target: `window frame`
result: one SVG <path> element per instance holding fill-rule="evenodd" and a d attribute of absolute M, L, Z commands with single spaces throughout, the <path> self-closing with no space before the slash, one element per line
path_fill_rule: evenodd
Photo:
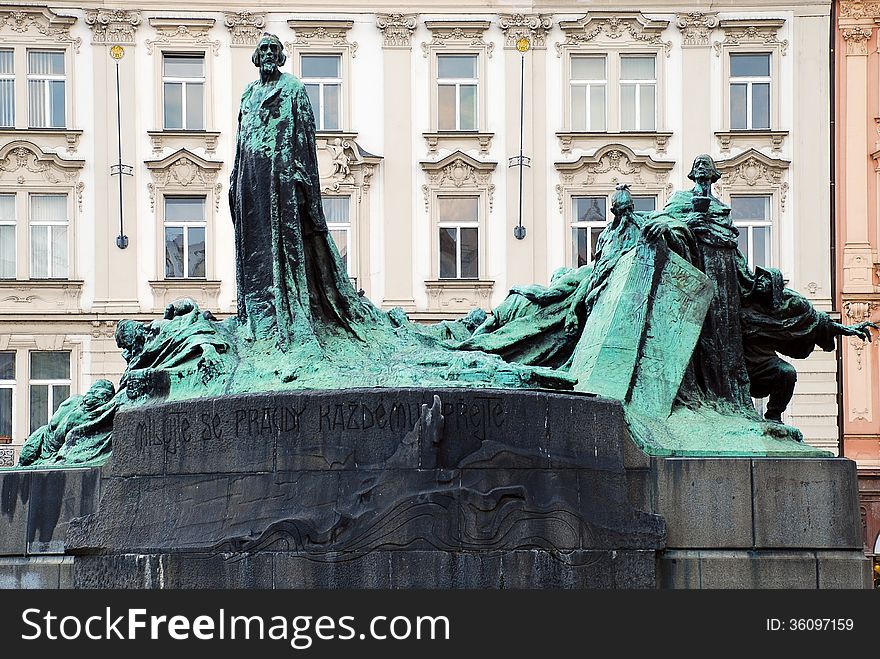
<path fill-rule="evenodd" d="M 162 76 L 161 80 L 162 112 L 162 131 L 206 132 L 207 128 L 207 58 L 206 53 L 194 52 L 178 52 L 171 50 L 163 50 L 161 54 L 161 60 Z M 203 63 L 202 77 L 191 77 L 171 76 L 165 75 L 165 61 L 169 57 L 182 57 L 201 58 Z M 167 127 L 166 98 L 165 88 L 166 84 L 181 84 L 181 127 Z M 187 88 L 190 84 L 194 85 L 198 84 L 202 85 L 202 98 L 201 119 L 202 125 L 199 129 L 187 126 Z"/>
<path fill-rule="evenodd" d="M 774 66 L 775 58 L 772 51 L 762 50 L 730 50 L 726 53 L 727 63 L 727 112 L 728 124 L 731 131 L 769 131 L 774 129 L 775 100 L 774 79 Z M 766 55 L 769 59 L 768 76 L 740 76 L 734 77 L 731 72 L 733 58 L 738 55 Z M 769 89 L 768 98 L 768 127 L 754 127 L 753 106 L 753 88 L 754 84 L 767 84 Z M 746 128 L 733 128 L 732 89 L 734 84 L 746 84 Z"/>
<path fill-rule="evenodd" d="M 73 351 L 68 348 L 62 348 L 58 350 L 44 350 L 34 349 L 28 350 L 27 360 L 28 364 L 28 421 L 29 433 L 34 432 L 37 428 L 32 427 L 33 391 L 33 386 L 48 386 L 48 395 L 47 424 L 58 408 L 54 404 L 55 386 L 68 386 L 68 396 L 59 402 L 58 406 L 66 400 L 75 395 L 73 385 L 74 378 L 73 359 Z M 33 379 L 33 372 L 32 355 L 39 352 L 66 352 L 68 356 L 68 379 Z"/>
<path fill-rule="evenodd" d="M 73 43 L 65 40 L 59 40 L 41 35 L 21 35 L 14 33 L 3 36 L 2 50 L 13 50 L 13 74 L 3 74 L 3 78 L 13 80 L 14 99 L 13 106 L 13 125 L 0 126 L 0 131 L 32 131 L 44 133 L 70 133 L 76 124 L 76 72 L 74 64 Z M 48 126 L 42 127 L 30 126 L 28 82 L 31 78 L 28 65 L 28 51 L 55 51 L 63 53 L 64 63 L 64 125 L 57 127 Z M 39 78 L 43 78 L 42 74 L 34 75 Z"/>
<path fill-rule="evenodd" d="M 63 48 L 30 47 L 25 49 L 29 65 L 25 71 L 28 113 L 28 129 L 66 129 L 68 124 L 67 117 L 68 94 L 67 71 L 69 70 L 67 58 Z M 31 125 L 30 86 L 31 82 L 38 81 L 43 83 L 45 99 L 45 105 L 43 109 L 47 117 L 52 117 L 52 95 L 48 92 L 51 88 L 50 83 L 60 81 L 64 83 L 64 120 L 61 126 L 44 125 L 38 126 Z M 29 57 L 32 52 L 55 53 L 61 53 L 64 66 L 64 74 L 34 74 L 30 73 Z"/>
<path fill-rule="evenodd" d="M 435 250 L 435 255 L 437 266 L 435 271 L 438 280 L 445 281 L 477 281 L 481 279 L 484 271 L 483 257 L 484 243 L 482 214 L 483 212 L 481 195 L 474 191 L 463 192 L 458 194 L 445 191 L 437 194 L 435 199 L 436 217 L 434 224 L 434 230 L 437 243 Z M 459 198 L 467 198 L 476 200 L 477 216 L 476 220 L 440 220 L 440 206 L 443 199 L 457 199 Z M 461 275 L 462 270 L 461 249 L 461 228 L 473 228 L 477 230 L 477 273 L 475 277 L 465 277 Z M 441 257 L 440 230 L 455 228 L 457 233 L 456 250 L 456 277 L 442 277 L 440 270 Z"/>
<path fill-rule="evenodd" d="M 319 107 L 315 113 L 315 122 L 316 132 L 337 132 L 343 129 L 344 104 L 343 97 L 347 92 L 343 73 L 344 69 L 344 55 L 341 51 L 323 52 L 309 50 L 298 52 L 299 73 L 302 74 L 302 59 L 310 57 L 337 57 L 339 62 L 339 74 L 337 78 L 310 78 L 300 75 L 300 79 L 304 86 L 311 84 L 317 84 L 319 88 Z M 339 103 L 337 121 L 337 127 L 325 127 L 324 100 L 325 87 L 336 83 L 339 87 Z"/>
<path fill-rule="evenodd" d="M 162 260 L 161 279 L 165 281 L 204 281 L 208 279 L 210 259 L 208 219 L 209 212 L 208 207 L 209 202 L 207 194 L 164 193 L 162 197 Z M 183 228 L 183 269 L 184 273 L 181 277 L 168 276 L 165 266 L 167 259 L 167 245 L 165 237 L 167 228 Z M 203 203 L 203 217 L 202 221 L 180 220 L 167 220 L 167 205 L 169 199 L 200 199 Z M 204 229 L 205 253 L 205 273 L 202 277 L 189 275 L 189 230 L 192 227 Z"/>
<path fill-rule="evenodd" d="M 12 277 L 3 277 L 0 274 L 0 281 L 13 281 L 19 278 L 19 265 L 21 261 L 19 251 L 19 237 L 20 233 L 18 227 L 19 221 L 19 196 L 17 192 L 8 190 L 0 189 L 0 196 L 7 195 L 13 197 L 14 216 L 12 220 L 4 220 L 0 217 L 0 227 L 5 226 L 13 226 L 13 253 L 14 257 L 13 272 Z"/>
<path fill-rule="evenodd" d="M 465 136 L 485 133 L 488 129 L 488 118 L 487 113 L 489 80 L 487 74 L 487 46 L 483 44 L 469 45 L 430 45 L 427 54 L 430 59 L 430 80 L 429 84 L 430 106 L 430 128 L 431 132 L 447 136 Z M 476 56 L 476 100 L 475 127 L 468 129 L 441 129 L 439 118 L 439 89 L 440 85 L 439 70 L 439 58 L 441 56 Z M 456 125 L 460 125 L 460 87 L 456 87 Z"/>
<path fill-rule="evenodd" d="M 347 199 L 347 222 L 332 221 L 326 218 L 326 209 L 325 212 L 325 218 L 329 233 L 332 235 L 332 231 L 346 231 L 346 266 L 347 274 L 354 283 L 358 281 L 357 253 L 354 248 L 357 243 L 355 237 L 354 232 L 353 211 L 354 213 L 352 194 L 336 194 L 334 195 L 326 194 L 322 196 L 322 202 L 326 199 Z"/>
<path fill-rule="evenodd" d="M 608 88 L 609 56 L 603 53 L 588 54 L 572 52 L 569 57 L 569 64 L 571 73 L 569 77 L 569 108 L 572 130 L 574 130 L 574 89 L 579 87 L 583 89 L 585 111 L 584 124 L 584 129 L 577 132 L 606 132 L 602 130 L 594 129 L 591 120 L 592 110 L 590 94 L 593 85 L 600 86 L 604 88 L 603 121 L 606 131 L 608 126 Z M 577 58 L 597 58 L 603 61 L 604 79 L 573 79 L 573 61 Z"/>
<path fill-rule="evenodd" d="M 481 115 L 480 52 L 435 52 L 435 64 L 437 73 L 434 81 L 435 83 L 437 128 L 438 132 L 449 133 L 472 133 L 479 132 L 481 123 L 480 119 Z M 439 74 L 439 65 L 441 57 L 466 57 L 474 59 L 474 65 L 475 77 L 469 78 L 441 78 Z M 440 90 L 440 86 L 455 86 L 455 128 L 440 128 Z M 461 108 L 461 88 L 466 85 L 475 87 L 475 109 L 474 116 L 475 126 L 471 128 L 461 128 L 462 115 Z"/>
<path fill-rule="evenodd" d="M 611 209 L 611 198 L 614 191 L 602 191 L 606 188 L 599 188 L 595 190 L 571 192 L 568 199 L 570 215 L 568 219 L 569 235 L 569 244 L 567 260 L 569 267 L 578 268 L 575 257 L 576 250 L 575 235 L 575 230 L 579 228 L 596 228 L 600 227 L 604 230 L 613 217 Z M 576 220 L 575 209 L 576 200 L 584 198 L 605 198 L 605 221 L 601 223 L 595 220 Z M 659 198 L 659 193 L 647 190 L 643 191 L 639 190 L 631 196 L 635 199 L 646 198 L 652 198 L 654 202 L 654 210 L 656 210 Z M 594 261 L 594 255 L 591 251 L 586 265 L 592 265 Z"/>
<path fill-rule="evenodd" d="M 28 271 L 29 279 L 42 281 L 49 280 L 63 281 L 71 279 L 71 260 L 72 240 L 71 201 L 69 193 L 57 191 L 48 192 L 31 190 L 27 190 L 27 217 Z M 65 196 L 65 201 L 67 220 L 40 220 L 36 222 L 32 219 L 32 207 L 31 199 L 35 196 Z M 55 231 L 51 228 L 58 226 L 67 228 L 67 249 L 66 272 L 64 276 L 56 276 L 53 271 L 52 244 L 52 236 Z M 49 227 L 49 239 L 47 243 L 47 259 L 46 270 L 49 274 L 44 277 L 37 277 L 34 273 L 34 252 L 33 227 Z"/>
<path fill-rule="evenodd" d="M 617 82 L 619 117 L 619 124 L 621 132 L 653 132 L 657 130 L 658 99 L 657 95 L 658 89 L 658 67 L 656 54 L 649 54 L 625 52 L 618 54 L 618 68 L 619 76 Z M 650 57 L 654 60 L 654 79 L 624 79 L 622 75 L 622 63 L 625 58 Z M 648 86 L 653 87 L 654 91 L 653 111 L 652 115 L 654 125 L 650 128 L 641 128 L 641 109 L 640 105 L 641 89 Z M 635 86 L 634 114 L 636 122 L 636 127 L 631 129 L 623 129 L 623 112 L 624 108 L 623 89 L 625 84 Z"/>
<path fill-rule="evenodd" d="M 196 42 L 174 42 L 158 46 L 153 50 L 155 87 L 154 100 L 154 125 L 160 127 L 155 131 L 149 131 L 151 138 L 156 139 L 164 135 L 184 134 L 185 137 L 210 133 L 215 123 L 214 96 L 214 62 L 215 56 L 211 54 L 211 44 L 206 45 Z M 173 128 L 166 128 L 164 110 L 165 101 L 164 82 L 164 63 L 166 55 L 195 56 L 201 56 L 204 62 L 203 117 L 203 127 L 199 129 Z M 154 153 L 156 148 L 154 144 Z"/>
<path fill-rule="evenodd" d="M 11 432 L 8 444 L 15 443 L 17 416 L 17 384 L 18 358 L 16 350 L 4 350 L 0 352 L 12 354 L 13 358 L 13 379 L 9 380 L 5 379 L 0 379 L 0 390 L 7 389 L 11 389 L 11 412 L 10 416 L 11 422 Z M 0 439 L 2 439 L 3 435 L 0 435 Z"/>
<path fill-rule="evenodd" d="M 18 95 L 16 76 L 16 61 L 15 46 L 8 47 L 4 45 L 0 50 L 0 52 L 7 51 L 12 53 L 12 73 L 0 73 L 0 81 L 7 81 L 11 80 L 12 97 L 12 122 L 9 124 L 0 124 L 0 129 L 15 129 L 18 115 L 17 106 Z"/>
<path fill-rule="evenodd" d="M 765 207 L 768 217 L 763 220 L 750 219 L 745 221 L 739 220 L 731 220 L 734 226 L 742 233 L 743 229 L 747 229 L 747 253 L 744 254 L 751 270 L 755 270 L 753 231 L 754 227 L 765 227 L 769 229 L 769 262 L 761 266 L 778 268 L 776 244 L 777 243 L 776 230 L 774 219 L 774 193 L 758 191 L 751 193 L 745 193 L 741 191 L 733 191 L 728 198 L 729 205 L 733 208 L 734 199 L 744 197 L 765 199 Z"/>

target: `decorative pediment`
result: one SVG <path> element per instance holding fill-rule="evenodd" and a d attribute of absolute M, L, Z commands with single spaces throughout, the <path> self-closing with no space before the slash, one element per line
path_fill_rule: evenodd
<path fill-rule="evenodd" d="M 494 49 L 494 43 L 484 41 L 485 33 L 490 25 L 489 21 L 476 20 L 472 21 L 463 20 L 455 21 L 444 21 L 426 21 L 425 25 L 431 33 L 432 40 L 421 44 L 424 57 L 427 57 L 433 48 L 441 48 L 458 46 L 479 47 L 487 52 L 488 57 L 491 57 Z"/>
<path fill-rule="evenodd" d="M 341 134 L 337 135 L 320 135 L 316 141 L 319 174 L 322 192 L 338 193 L 343 190 L 348 190 L 359 194 L 361 190 L 368 191 L 376 166 L 381 162 L 382 158 L 363 149 L 355 140 L 353 134 Z"/>
<path fill-rule="evenodd" d="M 719 22 L 719 26 L 724 32 L 724 40 L 714 42 L 715 56 L 720 56 L 723 48 L 727 47 L 743 45 L 773 46 L 778 47 L 782 55 L 786 55 L 788 40 L 778 40 L 778 31 L 785 24 L 785 19 L 763 19 L 750 18 L 746 19 L 724 19 Z"/>
<path fill-rule="evenodd" d="M 417 25 L 417 15 L 399 13 L 383 14 L 377 14 L 377 27 L 383 32 L 383 45 L 387 48 L 410 48 L 412 35 Z"/>
<path fill-rule="evenodd" d="M 136 10 L 112 9 L 86 10 L 85 22 L 91 29 L 93 34 L 92 39 L 92 44 L 109 44 L 134 45 L 136 31 L 141 22 L 141 12 Z"/>
<path fill-rule="evenodd" d="M 43 183 L 48 182 L 54 184 L 64 183 L 73 184 L 85 164 L 83 160 L 70 160 L 62 158 L 56 154 L 43 152 L 36 144 L 22 140 L 14 140 L 4 145 L 0 150 L 0 181 L 7 181 L 13 178 L 20 185 L 37 182 Z"/>
<path fill-rule="evenodd" d="M 556 187 L 559 208 L 562 212 L 566 192 L 572 189 L 581 189 L 593 186 L 600 186 L 611 189 L 619 183 L 631 183 L 644 188 L 669 194 L 671 186 L 668 179 L 674 166 L 673 162 L 656 160 L 646 155 L 637 155 L 624 144 L 610 144 L 602 147 L 589 157 L 585 155 L 572 162 L 558 162 L 554 164 L 560 176 L 560 183 Z"/>
<path fill-rule="evenodd" d="M 618 45 L 629 42 L 641 45 L 648 45 L 663 49 L 668 57 L 672 47 L 672 42 L 663 40 L 661 34 L 669 25 L 669 21 L 651 19 L 638 12 L 597 11 L 588 13 L 580 19 L 573 21 L 561 21 L 559 24 L 565 35 L 565 42 L 556 44 L 557 54 L 561 56 L 563 48 L 580 46 L 588 44 L 607 44 Z"/>
<path fill-rule="evenodd" d="M 319 20 L 287 20 L 288 26 L 296 33 L 293 41 L 285 44 L 286 48 L 291 51 L 296 47 L 325 46 L 345 47 L 349 49 L 353 58 L 355 58 L 359 43 L 347 41 L 348 34 L 353 25 L 353 20 L 348 20 L 321 19 Z"/>
<path fill-rule="evenodd" d="M 500 14 L 499 19 L 499 26 L 505 34 L 505 48 L 510 49 L 516 48 L 517 42 L 524 37 L 528 39 L 532 49 L 544 49 L 547 32 L 552 28 L 552 20 L 550 15 L 540 14 Z"/>
<path fill-rule="evenodd" d="M 197 191 L 210 189 L 214 195 L 215 206 L 219 206 L 222 184 L 216 181 L 220 169 L 222 165 L 222 161 L 209 161 L 183 148 L 166 157 L 158 160 L 144 161 L 153 179 L 153 183 L 148 184 L 151 206 L 152 211 L 155 206 L 155 188 L 172 188 Z"/>
<path fill-rule="evenodd" d="M 676 25 L 682 33 L 683 46 L 708 46 L 710 43 L 710 36 L 712 31 L 720 24 L 716 13 L 706 13 L 695 11 L 688 13 L 680 13 L 676 15 Z"/>
<path fill-rule="evenodd" d="M 240 12 L 225 12 L 224 23 L 231 35 L 232 45 L 237 46 L 254 46 L 258 43 L 266 24 L 264 12 L 238 11 Z"/>
<path fill-rule="evenodd" d="M 148 54 L 152 54 L 155 46 L 174 45 L 205 45 L 211 47 L 215 55 L 219 54 L 220 40 L 212 40 L 209 33 L 215 22 L 214 18 L 168 17 L 153 17 L 149 19 L 150 25 L 158 31 L 156 39 L 147 39 L 145 42 Z"/>
<path fill-rule="evenodd" d="M 0 8 L 0 34 L 5 34 L 21 38 L 36 37 L 39 42 L 59 42 L 72 44 L 78 53 L 82 42 L 80 38 L 72 37 L 70 31 L 77 19 L 72 16 L 62 16 L 45 7 L 17 5 L 5 5 Z"/>
<path fill-rule="evenodd" d="M 732 158 L 721 161 L 716 161 L 716 165 L 722 176 L 719 189 L 729 186 L 769 187 L 779 191 L 782 211 L 785 207 L 785 201 L 789 185 L 784 179 L 790 164 L 787 160 L 772 158 L 754 149 L 750 149 Z"/>
<path fill-rule="evenodd" d="M 487 192 L 490 210 L 492 209 L 495 186 L 491 182 L 492 175 L 496 168 L 497 163 L 478 160 L 461 151 L 456 151 L 437 161 L 421 161 L 420 165 L 427 175 L 428 183 L 422 186 L 427 210 L 430 200 L 430 191 L 435 190 L 481 190 Z"/>

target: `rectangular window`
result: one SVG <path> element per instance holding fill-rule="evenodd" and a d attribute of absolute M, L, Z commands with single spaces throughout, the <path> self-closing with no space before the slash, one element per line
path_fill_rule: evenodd
<path fill-rule="evenodd" d="M 164 129 L 169 130 L 204 130 L 205 126 L 204 112 L 205 68 L 205 59 L 203 54 L 163 54 L 163 63 Z"/>
<path fill-rule="evenodd" d="M 31 351 L 30 356 L 30 427 L 31 433 L 47 423 L 63 401 L 67 399 L 70 395 L 71 380 L 70 375 L 70 351 Z"/>
<path fill-rule="evenodd" d="M 0 444 L 6 444 L 11 443 L 12 439 L 14 424 L 15 378 L 15 352 L 5 352 L 0 352 Z"/>
<path fill-rule="evenodd" d="M 301 55 L 301 78 L 310 99 L 315 117 L 316 130 L 336 130 L 340 129 L 341 90 L 342 84 L 340 55 Z"/>
<path fill-rule="evenodd" d="M 770 53 L 744 54 L 732 54 L 730 56 L 730 124 L 732 130 L 770 129 L 770 113 L 771 57 Z"/>
<path fill-rule="evenodd" d="M 30 194 L 29 198 L 30 216 L 30 245 L 31 277 L 35 279 L 63 279 L 68 277 L 68 199 L 66 194 Z"/>
<path fill-rule="evenodd" d="M 572 267 L 578 267 L 592 263 L 594 259 L 599 236 L 607 224 L 607 206 L 608 202 L 606 196 L 581 196 L 572 198 L 573 207 L 572 236 Z"/>
<path fill-rule="evenodd" d="M 324 196 L 322 200 L 323 208 L 329 231 L 349 275 L 352 276 L 350 259 L 352 240 L 350 214 L 350 196 Z"/>
<path fill-rule="evenodd" d="M 571 56 L 571 107 L 572 131 L 606 131 L 606 90 L 607 86 L 606 67 L 606 58 L 602 56 Z"/>
<path fill-rule="evenodd" d="M 14 127 L 15 123 L 15 88 L 14 65 L 14 50 L 10 49 L 0 49 L 0 127 Z"/>
<path fill-rule="evenodd" d="M 739 231 L 739 249 L 748 260 L 749 266 L 753 269 L 757 266 L 767 267 L 772 266 L 772 223 L 770 211 L 771 199 L 769 195 L 740 195 L 731 197 L 731 219 Z"/>
<path fill-rule="evenodd" d="M 478 127 L 478 55 L 438 55 L 438 131 L 476 131 Z"/>
<path fill-rule="evenodd" d="M 621 56 L 620 63 L 620 92 L 621 114 L 621 129 L 625 131 L 654 131 L 656 126 L 656 84 L 655 57 L 646 55 Z"/>
<path fill-rule="evenodd" d="M 62 128 L 66 126 L 65 93 L 65 51 L 46 51 L 28 50 L 28 109 L 29 127 L 34 128 Z"/>
<path fill-rule="evenodd" d="M 16 275 L 16 194 L 0 194 L 0 279 L 14 279 Z"/>
<path fill-rule="evenodd" d="M 165 244 L 165 278 L 206 278 L 206 238 L 205 197 L 165 197 L 165 208 L 164 240 Z"/>
<path fill-rule="evenodd" d="M 468 196 L 466 197 L 438 197 L 439 238 L 439 278 L 444 279 L 479 279 L 479 197 Z"/>

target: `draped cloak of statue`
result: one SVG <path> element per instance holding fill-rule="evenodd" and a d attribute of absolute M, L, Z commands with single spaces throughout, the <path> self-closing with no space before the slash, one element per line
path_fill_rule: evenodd
<path fill-rule="evenodd" d="M 230 184 L 230 206 L 234 224 L 238 317 L 255 339 L 274 337 L 282 350 L 296 341 L 302 344 L 324 332 L 357 334 L 356 323 L 364 315 L 364 308 L 351 283 L 328 230 L 322 208 L 316 153 L 314 115 L 305 87 L 296 77 L 282 72 L 277 80 L 264 83 L 258 79 L 247 86 L 241 100 L 236 154 Z"/>

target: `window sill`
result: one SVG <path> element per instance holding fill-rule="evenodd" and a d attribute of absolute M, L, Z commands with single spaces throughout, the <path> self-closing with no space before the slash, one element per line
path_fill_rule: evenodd
<path fill-rule="evenodd" d="M 785 138 L 789 135 L 789 131 L 779 131 L 763 129 L 752 130 L 748 129 L 717 132 L 715 133 L 721 152 L 726 153 L 734 146 L 740 148 L 769 148 L 776 153 L 781 151 Z"/>
<path fill-rule="evenodd" d="M 495 284 L 494 280 L 468 279 L 437 279 L 424 281 L 428 294 L 428 311 L 455 314 L 465 313 L 477 307 L 486 308 L 490 306 L 490 300 Z"/>
<path fill-rule="evenodd" d="M 566 154 L 570 153 L 572 149 L 591 150 L 599 148 L 608 144 L 610 139 L 614 139 L 636 150 L 650 148 L 656 149 L 658 154 L 666 154 L 669 138 L 673 136 L 671 132 L 652 131 L 620 131 L 616 132 L 604 131 L 564 131 L 556 133 L 562 153 Z"/>
<path fill-rule="evenodd" d="M 423 133 L 429 155 L 435 155 L 440 147 L 452 150 L 460 149 L 464 150 L 478 148 L 481 155 L 488 155 L 494 134 L 476 131 L 438 131 Z"/>
<path fill-rule="evenodd" d="M 155 155 L 159 155 L 165 147 L 177 148 L 186 147 L 190 148 L 203 146 L 208 154 L 214 154 L 217 148 L 218 139 L 221 133 L 217 131 L 195 130 L 157 130 L 147 131 Z"/>
<path fill-rule="evenodd" d="M 41 313 L 52 312 L 67 313 L 80 311 L 80 299 L 84 282 L 80 280 L 58 279 L 40 279 L 12 280 L 0 280 L 0 312 L 17 313 Z"/>
<path fill-rule="evenodd" d="M 182 298 L 193 298 L 202 310 L 219 311 L 218 299 L 222 282 L 218 280 L 188 278 L 149 280 L 154 299 L 154 309 L 160 313 L 169 303 Z"/>
<path fill-rule="evenodd" d="M 8 127 L 0 127 L 0 141 L 5 142 L 24 139 L 35 141 L 31 138 L 39 138 L 41 148 L 47 149 L 62 147 L 72 153 L 77 151 L 83 130 L 64 128 L 29 128 L 23 129 Z"/>

